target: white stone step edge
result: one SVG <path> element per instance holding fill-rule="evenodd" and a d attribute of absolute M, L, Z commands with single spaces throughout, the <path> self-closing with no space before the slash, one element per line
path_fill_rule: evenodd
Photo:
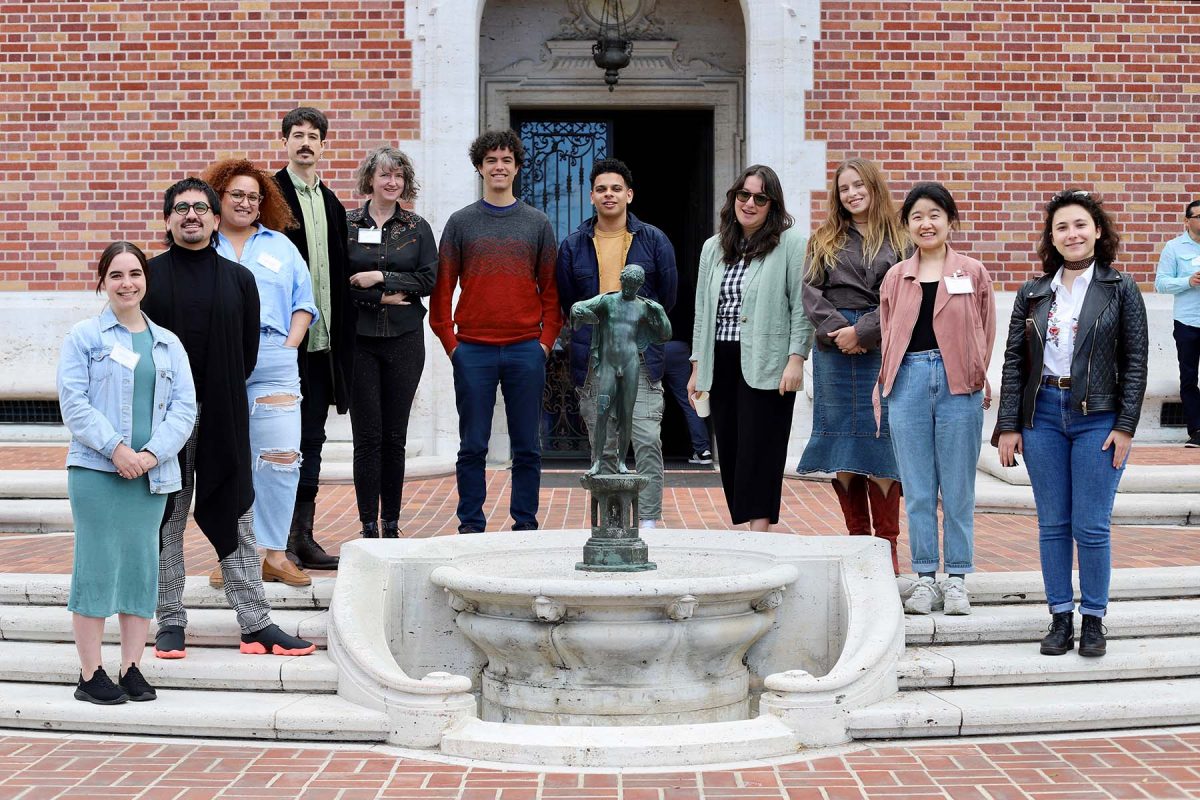
<path fill-rule="evenodd" d="M 1200 636 L 1182 637 L 1159 637 L 1109 640 L 1107 654 L 1101 658 L 1081 658 L 1076 650 L 1054 657 L 1041 655 L 1036 642 L 918 647 L 908 647 L 896 668 L 901 689 L 928 689 L 948 687 L 1119 681 L 1194 676 L 1200 674 Z"/>
<path fill-rule="evenodd" d="M 1200 493 L 1138 493 L 1118 492 L 1114 503 L 1112 522 L 1119 525 L 1200 525 Z M 1031 487 L 1013 485 L 983 472 L 977 472 L 976 487 L 976 513 L 993 513 L 1035 516 L 1036 508 Z"/>
<path fill-rule="evenodd" d="M 71 625 L 71 614 L 62 606 L 0 606 L 0 640 L 13 641 L 40 641 L 69 643 L 74 641 Z M 228 647 L 236 648 L 240 642 L 240 630 L 234 612 L 228 608 L 202 608 L 189 610 L 185 641 L 188 646 Z M 271 618 L 283 631 L 325 647 L 328 611 L 319 609 L 303 610 L 282 609 L 271 612 Z M 103 641 L 107 643 L 119 642 L 118 618 L 114 616 L 106 619 Z M 147 642 L 153 643 L 156 625 L 152 622 Z"/>
<path fill-rule="evenodd" d="M 149 702 L 129 702 L 115 706 L 100 706 L 74 700 L 72 689 L 54 684 L 10 683 L 0 691 L 0 727 L 58 731 L 224 738 L 280 740 L 382 742 L 387 738 L 388 725 L 385 713 L 361 707 L 333 695 L 184 690 L 161 691 L 157 700 Z"/>
<path fill-rule="evenodd" d="M 1113 570 L 1110 583 L 1110 600 L 1115 601 L 1180 597 L 1200 597 L 1200 565 L 1174 567 L 1125 568 Z M 1045 594 L 1042 573 L 1037 570 L 1015 572 L 978 572 L 970 574 L 966 580 L 972 606 L 1029 603 L 1045 604 Z M 1078 572 L 1072 572 L 1075 595 L 1078 600 Z"/>
<path fill-rule="evenodd" d="M 901 692 L 888 699 L 850 712 L 849 732 L 853 738 L 864 739 L 997 734 L 1020 734 L 1188 725 L 1200 722 L 1200 678 L 1174 678 L 1158 680 L 950 689 Z"/>
<path fill-rule="evenodd" d="M 156 659 L 149 647 L 142 656 L 140 669 L 150 683 L 162 692 L 177 689 L 199 689 L 250 692 L 337 693 L 337 668 L 324 650 L 319 650 L 306 656 L 281 657 L 244 655 L 232 647 L 211 648 L 189 647 L 185 659 Z M 48 683 L 74 687 L 79 677 L 79 660 L 74 646 L 66 643 L 8 641 L 0 649 L 0 695 L 6 683 Z M 103 665 L 113 681 L 117 679 L 121 656 L 119 645 L 107 645 L 102 648 Z"/>
<path fill-rule="evenodd" d="M 1200 493 L 1200 468 L 1175 465 L 1153 465 L 1127 464 L 1120 483 L 1119 492 L 1125 494 L 1142 494 Z M 1001 466 L 997 450 L 988 446 L 983 446 L 977 466 L 980 471 L 1011 485 L 1028 487 L 1030 483 L 1023 459 L 1019 456 L 1020 466 L 1008 468 Z"/>
<path fill-rule="evenodd" d="M 948 616 L 940 612 L 927 616 L 905 615 L 906 641 L 907 645 L 931 645 L 1040 641 L 1050 621 L 1050 615 L 1044 606 L 1020 605 L 1016 606 L 979 606 L 968 616 Z M 1156 637 L 1200 635 L 1200 599 L 1186 599 L 1127 601 L 1110 604 L 1104 621 L 1109 638 Z M 1076 627 L 1081 624 L 1076 614 Z"/>
<path fill-rule="evenodd" d="M 796 754 L 801 748 L 794 733 L 776 717 L 763 716 L 749 720 L 708 724 L 629 727 L 578 726 L 566 727 L 504 724 L 473 719 L 453 728 L 443 736 L 440 748 L 441 754 L 478 760 L 573 768 L 694 766 L 716 763 L 748 761 Z"/>
<path fill-rule="evenodd" d="M 65 499 L 67 495 L 67 469 L 56 469 L 0 470 L 0 499 Z M 405 481 L 417 481 L 454 474 L 456 458 L 449 456 L 407 457 L 405 465 Z M 322 465 L 321 484 L 353 484 L 352 462 L 348 460 L 324 459 Z"/>
<path fill-rule="evenodd" d="M 65 606 L 69 597 L 71 576 L 62 574 L 16 573 L 0 573 L 0 605 L 32 605 Z M 264 591 L 272 609 L 327 609 L 332 596 L 335 577 L 315 577 L 309 587 L 293 587 L 277 582 L 264 582 Z M 209 586 L 207 576 L 190 576 L 186 578 L 183 600 L 185 608 L 229 608 L 224 591 Z"/>
<path fill-rule="evenodd" d="M 68 499 L 44 498 L 46 499 L 0 499 L 0 532 L 50 533 L 72 531 L 74 524 Z"/>

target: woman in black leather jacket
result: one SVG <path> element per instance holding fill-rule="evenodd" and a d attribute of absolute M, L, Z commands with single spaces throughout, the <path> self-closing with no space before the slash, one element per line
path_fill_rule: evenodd
<path fill-rule="evenodd" d="M 1045 275 L 1025 283 L 1016 296 L 1006 347 L 999 414 L 994 438 L 1003 466 L 1015 466 L 1017 452 L 1025 456 L 1038 514 L 1040 558 L 1051 623 L 1040 652 L 1046 655 L 1062 655 L 1074 647 L 1074 604 L 1071 577 L 1073 549 L 1078 548 L 1082 620 L 1079 655 L 1102 656 L 1106 648 L 1102 619 L 1106 611 L 1111 567 L 1110 525 L 1113 502 L 1136 428 L 1146 385 L 1147 325 L 1144 303 L 1135 281 L 1112 267 L 1120 239 L 1099 200 L 1084 191 L 1067 190 L 1054 196 L 1045 208 L 1045 222 L 1038 250 Z"/>

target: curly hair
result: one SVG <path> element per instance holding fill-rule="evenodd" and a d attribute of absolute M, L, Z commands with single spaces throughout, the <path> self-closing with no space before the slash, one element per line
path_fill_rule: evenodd
<path fill-rule="evenodd" d="M 525 149 L 517 133 L 511 129 L 489 130 L 480 135 L 470 144 L 469 153 L 472 164 L 477 169 L 482 166 L 483 160 L 489 151 L 507 149 L 512 153 L 517 167 L 523 167 L 525 160 Z"/>
<path fill-rule="evenodd" d="M 756 258 L 765 257 L 778 246 L 783 232 L 794 224 L 794 219 L 786 210 L 781 183 L 774 169 L 764 165 L 753 165 L 748 167 L 726 192 L 726 199 L 719 216 L 719 240 L 726 264 L 734 264 L 743 257 L 747 263 Z M 742 190 L 747 179 L 753 176 L 759 177 L 763 186 L 762 192 L 770 199 L 767 217 L 762 226 L 747 238 L 743 234 L 741 225 L 737 220 L 735 210 L 735 195 Z"/>
<path fill-rule="evenodd" d="M 633 189 L 633 180 L 631 172 L 628 167 L 623 161 L 613 158 L 605 158 L 596 161 L 591 168 L 589 180 L 589 186 L 594 187 L 596 179 L 603 174 L 618 174 L 625 183 L 625 189 Z"/>
<path fill-rule="evenodd" d="M 1100 234 L 1095 246 L 1094 257 L 1096 263 L 1108 265 L 1114 261 L 1119 250 L 1120 236 L 1113 224 L 1100 199 L 1085 190 L 1068 188 L 1054 195 L 1044 208 L 1045 219 L 1037 250 L 1045 274 L 1053 274 L 1063 265 L 1064 259 L 1053 244 L 1053 219 L 1056 212 L 1062 208 L 1069 206 L 1079 206 L 1089 213 Z"/>
<path fill-rule="evenodd" d="M 878 254 L 886 240 L 898 256 L 904 254 L 908 245 L 908 237 L 900 224 L 886 180 L 876 164 L 864 158 L 851 158 L 842 162 L 836 169 L 827 197 L 825 219 L 814 233 L 808 244 L 809 267 L 806 278 L 811 285 L 823 285 L 827 274 L 836 264 L 838 253 L 846 244 L 853 221 L 851 213 L 845 208 L 840 199 L 839 181 L 843 172 L 853 169 L 863 181 L 870 200 L 863 239 L 864 255 L 868 263 Z"/>
<path fill-rule="evenodd" d="M 219 161 L 205 170 L 202 176 L 218 195 L 223 196 L 227 188 L 235 177 L 246 176 L 254 179 L 258 184 L 262 198 L 259 205 L 259 214 L 258 221 L 266 228 L 280 232 L 297 228 L 299 225 L 281 191 L 272 176 L 257 168 L 249 160 L 236 158 Z"/>
<path fill-rule="evenodd" d="M 371 195 L 373 191 L 373 180 L 376 169 L 381 168 L 389 171 L 399 169 L 405 186 L 399 200 L 410 202 L 415 199 L 420 188 L 411 159 L 399 149 L 389 146 L 381 146 L 370 151 L 355 171 L 354 175 L 356 190 L 360 195 Z"/>

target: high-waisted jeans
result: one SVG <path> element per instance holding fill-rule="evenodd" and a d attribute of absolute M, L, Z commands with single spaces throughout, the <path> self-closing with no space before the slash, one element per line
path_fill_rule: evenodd
<path fill-rule="evenodd" d="M 246 383 L 250 413 L 249 426 L 255 496 L 253 508 L 255 537 L 259 546 L 273 550 L 285 550 L 296 496 L 301 462 L 300 447 L 301 422 L 300 415 L 301 395 L 296 348 L 283 345 L 286 337 L 276 332 L 262 331 L 260 337 L 257 365 Z"/>
<path fill-rule="evenodd" d="M 906 354 L 888 396 L 888 421 L 905 500 L 913 571 L 918 572 L 937 572 L 939 565 L 937 514 L 939 490 L 942 502 L 944 566 L 946 573 L 963 574 L 973 571 L 973 524 L 976 468 L 980 451 L 983 420 L 982 391 L 958 395 L 950 393 L 941 352 L 933 350 Z"/>
<path fill-rule="evenodd" d="M 1115 422 L 1115 411 L 1084 414 L 1070 408 L 1070 391 L 1042 385 L 1038 391 L 1032 426 L 1022 430 L 1023 451 L 1038 514 L 1040 558 L 1047 601 L 1051 614 L 1075 610 L 1071 576 L 1073 551 L 1077 547 L 1082 614 L 1103 617 L 1107 608 L 1111 566 L 1111 513 L 1124 466 L 1113 468 L 1113 449 L 1101 449 Z"/>

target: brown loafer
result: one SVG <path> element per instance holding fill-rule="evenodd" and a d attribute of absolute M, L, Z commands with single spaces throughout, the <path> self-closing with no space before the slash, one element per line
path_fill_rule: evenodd
<path fill-rule="evenodd" d="M 311 577 L 289 561 L 286 561 L 284 567 L 280 569 L 274 567 L 264 558 L 262 565 L 262 578 L 264 582 L 273 581 L 282 582 L 290 586 L 311 586 Z"/>
<path fill-rule="evenodd" d="M 219 563 L 210 574 L 208 581 L 211 588 L 218 589 L 223 589 L 224 583 L 222 569 Z"/>

